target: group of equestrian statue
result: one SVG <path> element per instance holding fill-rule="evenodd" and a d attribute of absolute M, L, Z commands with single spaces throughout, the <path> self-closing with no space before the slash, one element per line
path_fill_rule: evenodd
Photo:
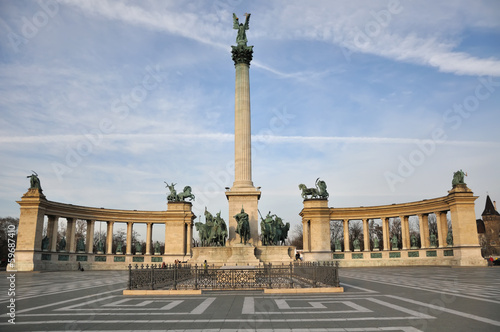
<path fill-rule="evenodd" d="M 199 222 L 195 223 L 195 227 L 199 234 L 201 246 L 205 247 L 210 246 L 225 246 L 228 235 L 228 230 L 224 219 L 220 216 L 221 212 L 218 212 L 215 217 L 205 208 L 205 223 Z M 261 231 L 262 245 L 283 245 L 287 237 L 290 227 L 289 223 L 284 224 L 281 218 L 269 212 L 265 219 L 261 217 Z M 240 236 L 240 243 L 246 244 L 249 240 L 251 235 L 250 230 L 249 217 L 242 207 L 241 212 L 234 216 L 237 223 L 235 233 Z"/>
<path fill-rule="evenodd" d="M 284 245 L 287 238 L 290 227 L 290 223 L 284 224 L 281 218 L 276 215 L 271 215 L 270 211 L 265 218 L 261 218 L 261 224 L 260 222 L 261 230 L 261 239 L 263 245 Z"/>
<path fill-rule="evenodd" d="M 215 217 L 205 208 L 205 214 L 204 212 L 206 223 L 198 222 L 194 224 L 199 234 L 201 246 L 225 246 L 228 235 L 228 231 L 227 226 L 224 220 L 221 216 L 221 212 L 218 212 Z"/>

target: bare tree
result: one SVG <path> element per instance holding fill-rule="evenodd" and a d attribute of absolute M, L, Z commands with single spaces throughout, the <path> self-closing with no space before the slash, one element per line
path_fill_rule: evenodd
<path fill-rule="evenodd" d="M 343 230 L 343 222 L 341 221 L 335 220 L 331 220 L 330 223 L 330 234 L 331 250 L 334 251 L 335 249 L 335 242 L 338 240 L 340 243 L 342 247 L 343 245 L 343 241 L 344 237 Z"/>
<path fill-rule="evenodd" d="M 8 262 L 9 247 L 8 246 L 9 239 L 14 240 L 14 243 L 17 243 L 17 233 L 19 222 L 19 218 L 7 217 L 3 218 L 0 218 L 0 266 L 6 266 Z"/>
<path fill-rule="evenodd" d="M 389 227 L 390 239 L 392 239 L 395 235 L 398 240 L 398 248 L 402 248 L 402 240 L 401 236 L 402 232 L 401 225 L 401 220 L 398 218 L 389 218 Z"/>
<path fill-rule="evenodd" d="M 295 224 L 292 229 L 291 236 L 291 238 L 289 235 L 289 245 L 294 246 L 298 249 L 303 249 L 303 230 L 302 223 L 298 223 L 300 224 Z"/>
<path fill-rule="evenodd" d="M 377 237 L 379 241 L 379 249 L 381 245 L 383 249 L 383 229 L 381 225 L 377 223 L 376 224 L 374 219 L 371 219 L 369 223 L 370 237 L 370 245 L 372 250 L 374 246 L 373 241 L 375 237 Z"/>
<path fill-rule="evenodd" d="M 349 242 L 350 248 L 354 248 L 353 245 L 353 241 L 357 238 L 360 242 L 360 250 L 364 250 L 363 231 L 362 221 L 360 220 L 353 220 L 349 221 Z"/>

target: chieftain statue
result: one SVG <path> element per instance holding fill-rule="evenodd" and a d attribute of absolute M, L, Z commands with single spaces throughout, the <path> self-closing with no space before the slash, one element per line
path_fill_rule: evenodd
<path fill-rule="evenodd" d="M 243 208 L 242 206 L 241 212 L 235 215 L 234 217 L 237 222 L 237 228 L 235 232 L 240 235 L 240 243 L 244 242 L 245 245 L 250 238 L 250 234 L 249 217 L 247 213 L 245 213 Z"/>
<path fill-rule="evenodd" d="M 284 244 L 287 237 L 290 226 L 289 223 L 284 224 L 281 218 L 276 215 L 271 215 L 270 211 L 265 218 L 261 217 L 261 239 L 263 245 L 277 245 Z"/>
<path fill-rule="evenodd" d="M 185 186 L 182 192 L 178 193 L 177 192 L 175 188 L 176 183 L 173 183 L 169 185 L 167 182 L 163 182 L 166 184 L 166 188 L 170 189 L 170 194 L 167 195 L 167 201 L 172 202 L 180 202 L 184 201 L 188 198 L 190 198 L 194 202 L 195 198 L 194 194 L 192 194 L 192 190 L 190 186 Z"/>
<path fill-rule="evenodd" d="M 225 246 L 226 242 L 226 239 L 228 235 L 227 226 L 224 220 L 221 216 L 221 211 L 218 212 L 215 217 L 208 211 L 205 206 L 205 225 L 201 222 L 195 223 L 195 227 L 199 233 L 200 240 L 202 246 Z"/>
<path fill-rule="evenodd" d="M 302 196 L 303 199 L 328 199 L 329 195 L 329 194 L 326 189 L 327 187 L 325 181 L 321 180 L 318 178 L 315 183 L 316 188 L 308 188 L 303 184 L 299 184 L 299 188 L 302 192 L 301 196 Z M 309 196 L 311 197 L 306 197 Z"/>

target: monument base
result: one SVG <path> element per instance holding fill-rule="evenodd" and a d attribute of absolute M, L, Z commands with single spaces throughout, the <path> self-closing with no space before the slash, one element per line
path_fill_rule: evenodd
<path fill-rule="evenodd" d="M 188 262 L 191 264 L 203 264 L 206 259 L 208 265 L 223 266 L 257 266 L 260 264 L 288 264 L 293 261 L 295 251 L 295 247 L 291 246 L 258 246 L 239 244 L 223 247 L 192 247 L 193 256 Z"/>

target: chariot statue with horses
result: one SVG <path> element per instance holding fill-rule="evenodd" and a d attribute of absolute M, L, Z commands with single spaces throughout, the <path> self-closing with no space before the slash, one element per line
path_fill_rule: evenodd
<path fill-rule="evenodd" d="M 227 226 L 224 220 L 221 216 L 221 212 L 218 212 L 215 217 L 208 211 L 205 206 L 205 223 L 199 222 L 195 223 L 195 226 L 199 234 L 201 246 L 225 246 L 226 243 L 226 239 L 228 235 Z"/>
<path fill-rule="evenodd" d="M 303 184 L 299 184 L 299 188 L 302 192 L 301 195 L 303 199 L 328 199 L 329 195 L 329 194 L 326 189 L 327 187 L 325 181 L 319 179 L 318 177 L 315 183 L 315 188 L 308 188 Z"/>
<path fill-rule="evenodd" d="M 271 215 L 270 211 L 265 218 L 261 217 L 261 224 L 260 222 L 261 230 L 261 235 L 262 245 L 283 245 L 288 235 L 288 232 L 290 228 L 290 223 L 284 224 L 282 219 L 276 215 Z"/>
<path fill-rule="evenodd" d="M 167 196 L 167 201 L 172 202 L 179 202 L 186 201 L 187 198 L 190 198 L 193 202 L 195 199 L 195 197 L 190 186 L 185 186 L 182 192 L 178 193 L 177 192 L 175 188 L 176 183 L 171 183 L 170 185 L 166 182 L 165 181 L 166 186 L 170 191 L 170 192 Z"/>

